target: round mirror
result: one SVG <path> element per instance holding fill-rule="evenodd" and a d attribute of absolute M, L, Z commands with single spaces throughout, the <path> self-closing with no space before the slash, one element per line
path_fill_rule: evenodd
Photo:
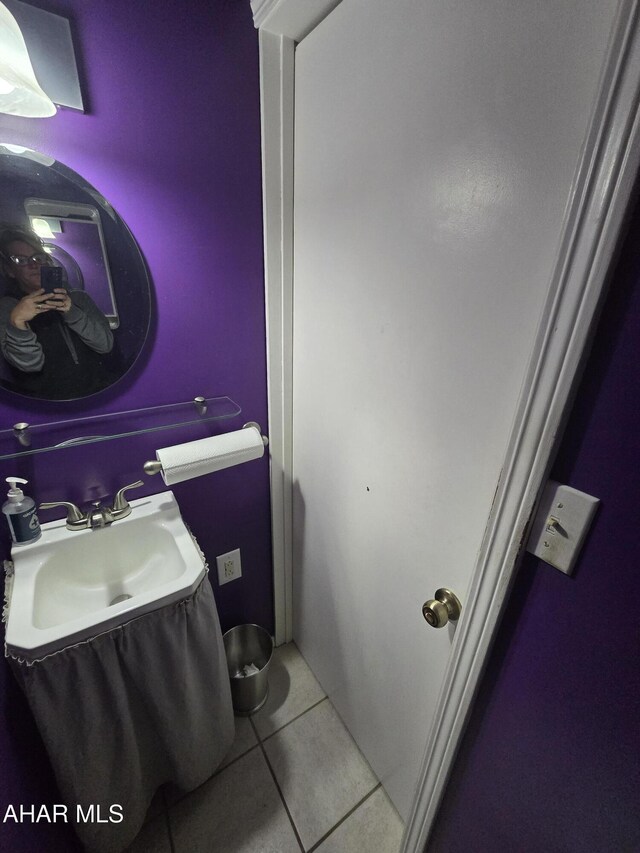
<path fill-rule="evenodd" d="M 0 142 L 0 380 L 0 388 L 32 398 L 61 401 L 78 399 L 100 392 L 117 382 L 133 365 L 144 345 L 150 322 L 150 283 L 143 257 L 129 229 L 103 196 L 72 169 L 40 152 Z"/>

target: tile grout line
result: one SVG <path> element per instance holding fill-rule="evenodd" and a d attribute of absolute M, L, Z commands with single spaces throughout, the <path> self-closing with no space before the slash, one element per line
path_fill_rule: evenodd
<path fill-rule="evenodd" d="M 306 853 L 312 853 L 318 849 L 334 832 L 339 827 L 350 817 L 378 790 L 382 787 L 381 783 L 379 781 L 376 786 L 370 791 L 326 833 L 313 845 L 309 849 Z"/>
<path fill-rule="evenodd" d="M 259 743 L 255 743 L 244 752 L 237 756 L 231 761 L 223 767 L 218 768 L 206 779 L 195 788 L 180 795 L 170 804 L 166 806 L 168 812 L 175 806 L 182 802 L 193 794 L 198 791 L 227 769 L 244 757 L 255 748 L 259 746 Z"/>
<path fill-rule="evenodd" d="M 324 697 L 273 732 L 265 736 L 264 740 L 261 738 L 254 723 L 250 715 L 247 717 L 257 738 L 257 742 L 249 747 L 243 752 L 228 763 L 223 766 L 216 769 L 207 779 L 194 789 L 185 793 L 179 797 L 171 805 L 167 805 L 167 810 L 191 795 L 230 767 L 254 749 L 259 746 L 265 741 L 269 739 L 310 711 L 329 698 L 325 695 Z"/>
<path fill-rule="evenodd" d="M 259 745 L 259 742 L 257 742 L 246 749 L 245 751 L 238 755 L 222 767 L 217 768 L 214 772 L 202 785 L 206 784 L 208 782 L 219 775 L 234 764 L 236 763 Z"/>
<path fill-rule="evenodd" d="M 257 730 L 257 727 L 254 726 L 254 730 L 258 739 L 259 743 L 263 743 L 274 736 L 279 733 L 306 714 L 310 711 L 314 709 L 324 701 L 328 701 L 329 698 L 326 694 L 325 696 L 310 706 L 293 718 L 282 725 L 281 727 L 261 738 Z"/>
<path fill-rule="evenodd" d="M 300 847 L 301 853 L 305 853 L 305 849 L 285 799 L 282 791 L 267 755 L 262 741 L 260 741 L 253 719 L 249 718 L 250 722 L 259 741 L 259 747 L 263 755 L 270 773 L 273 779 L 275 785 L 284 807 L 292 828 L 296 839 Z"/>
<path fill-rule="evenodd" d="M 338 821 L 316 842 L 306 851 L 299 835 L 283 794 L 278 783 L 264 747 L 264 743 L 282 731 L 294 722 L 327 700 L 333 709 L 334 707 L 326 693 L 322 698 L 280 727 L 267 735 L 262 739 L 254 722 L 252 716 L 248 717 L 255 734 L 279 793 L 297 839 L 303 853 L 312 853 L 318 849 L 322 843 L 364 804 L 382 785 L 380 781 Z M 345 728 L 353 741 L 353 735 Z M 359 749 L 354 741 L 355 747 Z M 343 726 L 346 725 L 341 720 Z"/>
<path fill-rule="evenodd" d="M 299 846 L 302 853 L 313 853 L 381 787 L 380 781 L 317 841 L 306 851 L 279 783 L 265 749 L 264 743 L 309 712 L 327 700 L 333 708 L 327 694 L 317 701 L 275 730 L 262 738 L 253 719 L 252 715 L 246 715 L 257 741 L 225 766 L 217 770 L 197 788 L 201 787 L 259 746 L 273 780 Z M 173 806 L 190 795 L 193 791 L 187 793 L 169 806 L 166 792 L 163 788 L 162 794 L 165 821 L 171 853 L 177 853 L 171 825 L 170 811 Z"/>

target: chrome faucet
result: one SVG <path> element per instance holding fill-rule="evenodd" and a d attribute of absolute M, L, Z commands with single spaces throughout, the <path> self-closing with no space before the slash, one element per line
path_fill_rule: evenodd
<path fill-rule="evenodd" d="M 70 502 L 64 501 L 47 502 L 39 504 L 39 509 L 48 509 L 60 506 L 67 507 L 66 528 L 73 531 L 88 529 L 100 529 L 126 517 L 131 514 L 132 508 L 125 496 L 126 491 L 145 485 L 143 481 L 139 480 L 120 489 L 115 495 L 112 506 L 103 506 L 100 501 L 94 502 L 88 511 L 84 512 L 76 505 Z"/>

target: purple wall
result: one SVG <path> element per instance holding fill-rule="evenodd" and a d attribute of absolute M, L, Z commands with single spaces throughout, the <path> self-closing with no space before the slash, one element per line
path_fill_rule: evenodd
<path fill-rule="evenodd" d="M 600 498 L 602 502 L 578 564 L 571 579 L 528 554 L 521 567 L 431 839 L 428 853 L 631 853 L 640 850 L 640 633 L 638 626 L 640 595 L 638 524 L 640 503 L 640 207 L 635 213 L 612 282 L 588 364 L 551 477 Z"/>
<path fill-rule="evenodd" d="M 76 170 L 105 195 L 133 232 L 146 259 L 153 283 L 155 316 L 143 355 L 126 378 L 99 397 L 68 405 L 18 400 L 0 392 L 0 429 L 21 420 L 39 422 L 190 400 L 194 395 L 228 395 L 242 406 L 242 415 L 222 424 L 217 432 L 240 428 L 246 420 L 257 420 L 266 431 L 267 420 L 262 235 L 258 44 L 248 3 L 237 0 L 163 0 L 162 4 L 129 0 L 36 0 L 35 5 L 71 17 L 80 63 L 88 114 L 63 111 L 51 119 L 37 120 L 0 116 L 0 140 L 39 149 Z M 173 488 L 186 518 L 214 569 L 216 555 L 240 546 L 244 578 L 215 590 L 223 630 L 239 622 L 256 622 L 273 630 L 268 457 Z M 31 480 L 28 491 L 39 501 L 63 498 L 81 502 L 94 495 L 111 494 L 119 487 L 142 477 L 142 464 L 159 446 L 202 436 L 185 430 L 172 433 L 77 448 L 0 465 L 0 479 L 14 472 Z M 8 804 L 56 801 L 50 774 L 24 704 L 3 663 L 0 667 L 0 759 L 0 817 Z M 72 849 L 67 837 L 50 827 L 0 825 L 0 850 Z M 157 477 L 136 493 L 140 496 L 164 489 Z"/>
<path fill-rule="evenodd" d="M 67 252 L 78 265 L 83 276 L 83 287 L 103 313 L 111 315 L 114 311 L 98 228 L 94 223 L 63 221 L 61 233 L 57 234 L 54 241 L 49 242 Z"/>

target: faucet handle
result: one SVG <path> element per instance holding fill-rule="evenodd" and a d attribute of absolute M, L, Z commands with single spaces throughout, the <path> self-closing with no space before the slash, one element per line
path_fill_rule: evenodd
<path fill-rule="evenodd" d="M 126 492 L 131 489 L 140 487 L 144 485 L 144 481 L 140 480 L 123 487 L 116 493 L 111 510 L 121 512 L 131 508 L 125 496 Z"/>
<path fill-rule="evenodd" d="M 44 502 L 39 505 L 39 509 L 47 509 L 54 508 L 58 506 L 63 506 L 67 508 L 67 513 L 66 524 L 69 529 L 76 529 L 86 526 L 87 516 L 80 510 L 78 506 L 71 502 L 65 501 L 56 501 L 54 502 Z"/>

